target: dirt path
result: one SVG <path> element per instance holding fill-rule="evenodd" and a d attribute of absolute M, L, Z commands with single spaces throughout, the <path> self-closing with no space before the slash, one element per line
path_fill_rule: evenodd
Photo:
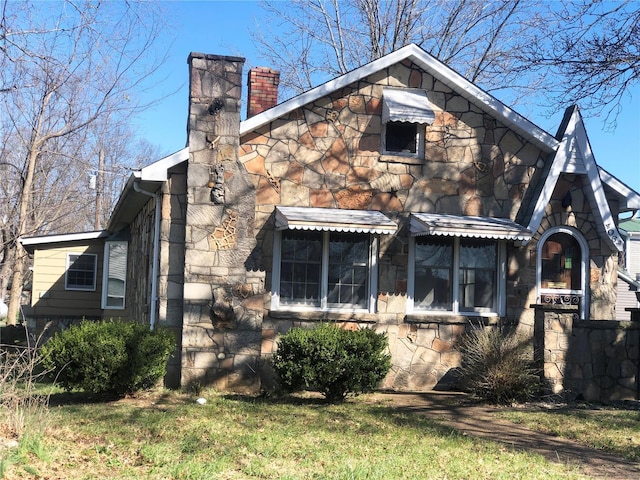
<path fill-rule="evenodd" d="M 537 453 L 552 461 L 567 464 L 578 464 L 586 475 L 595 479 L 640 480 L 640 465 L 596 449 L 581 445 L 573 441 L 533 431 L 510 422 L 498 419 L 494 415 L 501 407 L 470 405 L 462 403 L 460 395 L 430 392 L 421 394 L 385 393 L 377 393 L 371 397 L 372 402 L 387 404 L 409 411 L 432 416 L 437 420 L 465 434 L 495 441 L 512 447 Z"/>

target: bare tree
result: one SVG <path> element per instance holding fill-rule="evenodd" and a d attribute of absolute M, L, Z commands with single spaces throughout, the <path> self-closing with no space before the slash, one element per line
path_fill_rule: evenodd
<path fill-rule="evenodd" d="M 95 198 L 86 188 L 87 172 L 96 168 L 99 146 L 116 144 L 123 125 L 144 106 L 135 98 L 164 58 L 153 56 L 153 46 L 162 25 L 161 16 L 153 4 L 129 2 L 13 2 L 5 0 L 0 5 L 0 89 L 2 142 L 0 164 L 3 185 L 0 190 L 8 201 L 0 213 L 0 229 L 2 233 L 2 273 L 12 272 L 8 319 L 11 323 L 17 320 L 27 258 L 26 253 L 17 240 L 22 236 L 42 233 L 63 232 L 91 226 Z"/>
<path fill-rule="evenodd" d="M 505 67 L 525 45 L 527 30 L 538 28 L 542 18 L 535 14 L 536 7 L 533 3 L 519 0 L 510 1 L 464 0 L 457 1 L 441 0 L 296 0 L 285 3 L 267 1 L 262 3 L 269 14 L 264 21 L 268 24 L 255 29 L 254 39 L 263 56 L 281 71 L 281 83 L 287 95 L 296 94 L 329 79 L 349 71 L 410 43 L 417 44 L 473 81 L 482 83 L 489 92 L 519 86 L 523 89 L 532 89 L 537 86 L 530 81 L 522 82 Z M 278 31 L 279 37 L 268 36 L 263 32 Z"/>
<path fill-rule="evenodd" d="M 620 108 L 620 101 L 640 76 L 640 8 L 635 0 L 608 2 L 589 0 L 563 0 L 559 2 L 541 2 L 525 0 L 293 0 L 287 2 L 264 0 L 263 5 L 267 13 L 252 35 L 264 59 L 280 70 L 284 96 L 289 97 L 378 58 L 409 43 L 415 43 L 470 80 L 512 105 L 528 103 L 530 107 L 546 106 L 550 115 L 571 104 L 579 104 L 584 111 L 600 112 L 605 109 L 613 121 Z M 268 32 L 278 32 L 277 38 Z"/>
<path fill-rule="evenodd" d="M 611 127 L 615 127 L 616 118 L 622 107 L 621 102 L 629 93 L 632 87 L 640 82 L 640 4 L 634 1 L 598 2 L 587 0 L 578 0 L 564 3 L 556 8 L 549 10 L 549 17 L 540 30 L 531 35 L 527 46 L 522 51 L 516 63 L 520 71 L 525 71 L 529 74 L 545 74 L 549 80 L 546 99 L 557 109 L 579 103 L 583 113 L 605 114 L 605 122 Z"/>

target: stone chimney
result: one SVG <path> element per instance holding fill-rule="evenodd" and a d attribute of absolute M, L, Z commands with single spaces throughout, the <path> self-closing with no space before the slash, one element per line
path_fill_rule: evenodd
<path fill-rule="evenodd" d="M 247 118 L 254 116 L 276 105 L 278 101 L 278 89 L 280 74 L 278 71 L 263 67 L 257 67 L 250 70 L 248 76 L 248 91 L 247 114 Z"/>

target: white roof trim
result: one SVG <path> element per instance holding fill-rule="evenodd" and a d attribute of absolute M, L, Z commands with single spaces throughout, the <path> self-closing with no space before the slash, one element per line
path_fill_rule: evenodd
<path fill-rule="evenodd" d="M 253 131 L 290 112 L 362 79 L 381 70 L 408 59 L 460 94 L 481 109 L 514 130 L 521 134 L 539 148 L 547 152 L 553 152 L 559 143 L 554 137 L 522 116 L 445 65 L 415 44 L 411 44 L 308 91 L 254 116 L 247 119 L 240 124 L 240 136 Z"/>
<path fill-rule="evenodd" d="M 602 181 L 619 195 L 623 199 L 625 200 L 625 205 L 621 205 L 620 212 L 640 210 L 640 194 L 629 187 L 617 178 L 602 168 L 598 167 L 599 174 Z"/>
<path fill-rule="evenodd" d="M 350 232 L 391 234 L 396 232 L 398 225 L 382 213 L 378 211 L 355 210 L 301 207 L 290 207 L 276 206 L 275 213 L 276 230 L 292 229 L 305 230 Z"/>
<path fill-rule="evenodd" d="M 609 207 L 596 163 L 591 148 L 581 115 L 577 107 L 573 107 L 564 132 L 563 137 L 535 206 L 528 228 L 532 232 L 536 232 L 539 227 L 561 173 L 572 173 L 586 175 L 591 188 L 591 195 L 588 195 L 595 215 L 600 217 L 602 230 L 612 248 L 622 251 L 624 243 L 619 233 Z"/>
<path fill-rule="evenodd" d="M 435 119 L 435 114 L 429 101 L 425 90 L 414 89 L 406 88 L 408 89 L 389 88 L 385 87 L 383 90 L 382 115 L 382 122 L 387 123 L 391 121 L 396 122 L 405 122 L 421 124 L 432 124 Z"/>
<path fill-rule="evenodd" d="M 443 214 L 411 213 L 410 222 L 410 233 L 414 236 L 434 235 L 476 238 L 484 238 L 528 241 L 533 234 L 522 226 L 508 219 L 488 217 L 466 216 L 460 216 Z"/>
<path fill-rule="evenodd" d="M 133 172 L 134 177 L 143 181 L 166 181 L 168 177 L 166 172 L 172 167 L 177 165 L 182 162 L 188 160 L 189 152 L 189 148 L 185 146 L 185 148 L 159 160 L 137 171 Z"/>
<path fill-rule="evenodd" d="M 60 243 L 78 241 L 83 241 L 104 238 L 110 235 L 109 231 L 103 230 L 98 231 L 64 234 L 60 234 L 26 237 L 21 237 L 19 240 L 22 245 L 26 246 L 55 243 Z"/>

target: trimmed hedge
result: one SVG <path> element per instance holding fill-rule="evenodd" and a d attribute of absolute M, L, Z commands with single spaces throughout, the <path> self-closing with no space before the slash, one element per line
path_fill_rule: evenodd
<path fill-rule="evenodd" d="M 282 389 L 291 392 L 305 389 L 316 390 L 322 393 L 329 402 L 342 402 L 350 394 L 358 394 L 373 391 L 388 372 L 390 368 L 390 356 L 382 352 L 388 347 L 386 334 L 378 334 L 369 328 L 355 331 L 344 330 L 330 324 L 322 324 L 312 329 L 293 328 L 279 339 L 278 347 L 273 359 L 273 366 Z"/>
<path fill-rule="evenodd" d="M 131 322 L 97 321 L 86 320 L 58 333 L 43 346 L 41 351 L 44 367 L 55 375 L 55 379 L 68 391 L 76 389 L 91 393 L 113 393 L 121 395 L 153 387 L 166 374 L 166 364 L 176 345 L 174 335 L 166 329 L 149 330 L 149 326 Z"/>

